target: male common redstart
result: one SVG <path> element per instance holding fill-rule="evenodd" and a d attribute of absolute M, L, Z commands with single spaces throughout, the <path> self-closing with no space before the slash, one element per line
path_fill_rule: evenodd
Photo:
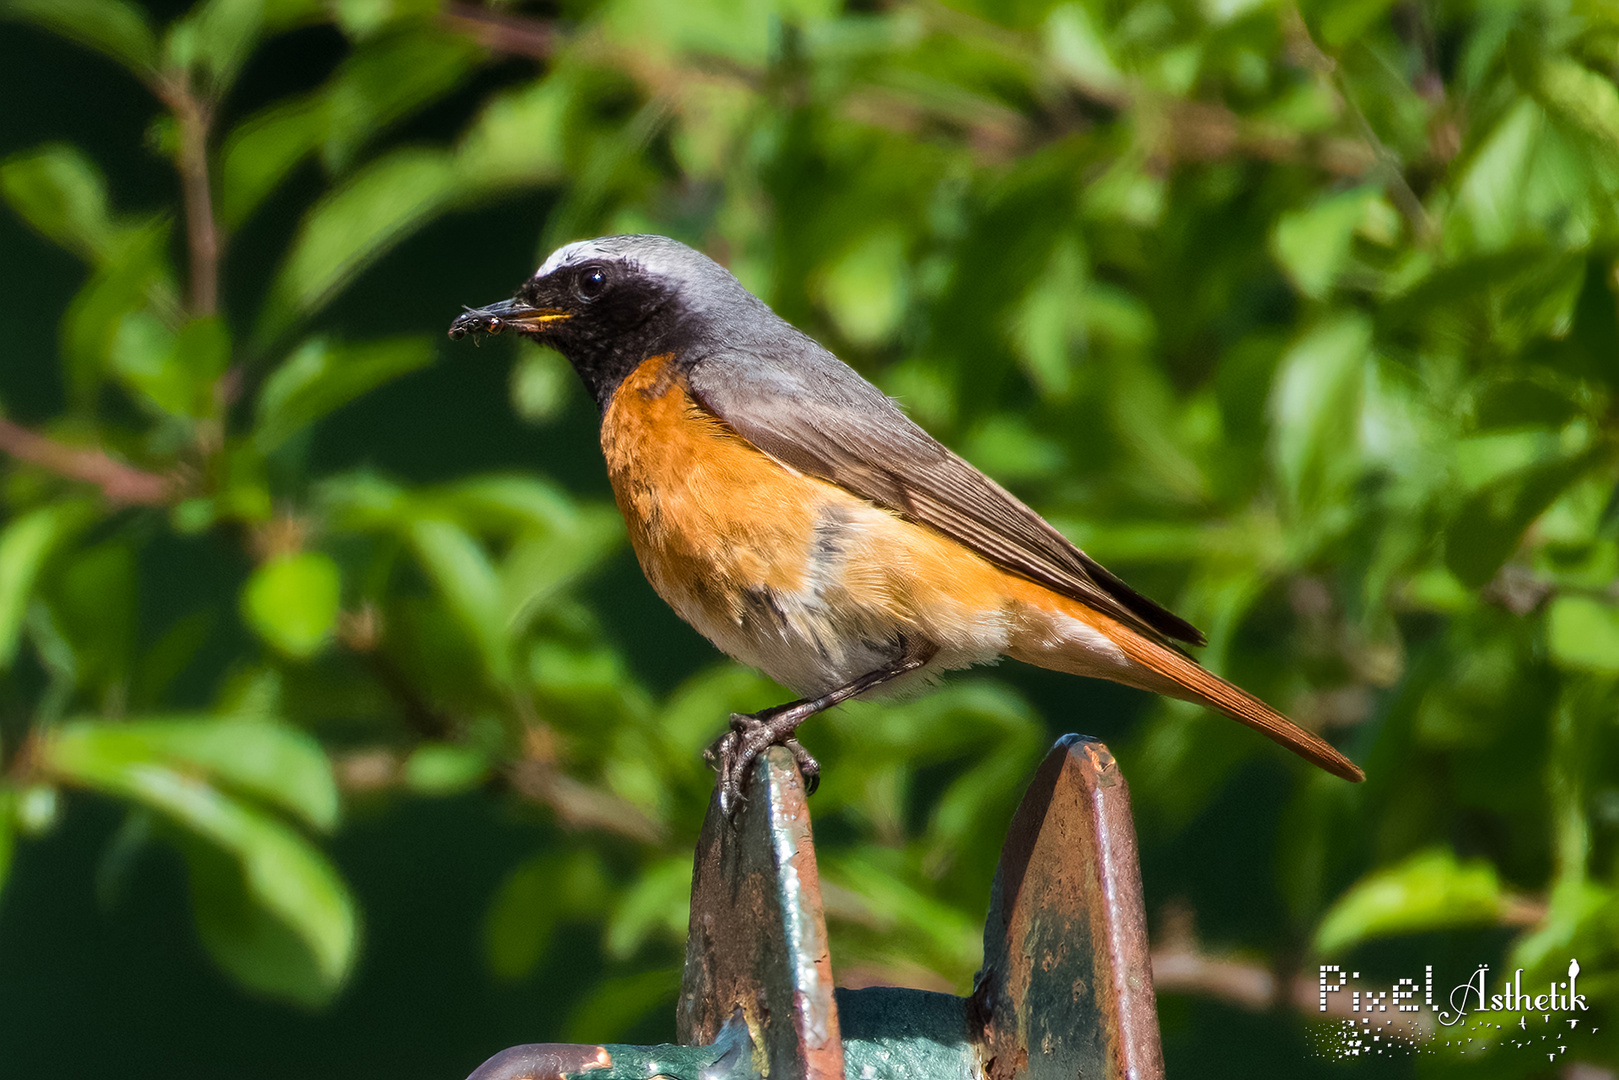
<path fill-rule="evenodd" d="M 466 311 L 451 324 L 450 337 L 511 329 L 544 340 L 568 358 L 601 408 L 601 444 L 615 495 L 642 569 L 658 594 L 717 647 L 805 697 L 755 714 L 731 716 L 731 729 L 708 753 L 718 770 L 722 808 L 735 807 L 749 763 L 772 743 L 791 748 L 812 791 L 819 767 L 793 736 L 813 714 L 881 687 L 1008 656 L 1050 669 L 1106 679 L 1205 705 L 1246 724 L 1337 776 L 1359 782 L 1365 774 L 1334 747 L 1181 653 L 1174 642 L 1205 643 L 1198 629 L 1127 586 L 1012 495 L 926 433 L 870 382 L 781 318 L 708 257 L 665 237 L 629 234 L 573 243 L 556 250 L 510 300 Z"/>

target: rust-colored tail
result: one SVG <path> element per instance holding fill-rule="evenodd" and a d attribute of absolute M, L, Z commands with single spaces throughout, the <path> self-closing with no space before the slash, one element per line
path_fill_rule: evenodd
<path fill-rule="evenodd" d="M 1260 732 L 1269 738 L 1332 774 L 1354 782 L 1364 781 L 1364 772 L 1335 748 L 1315 734 L 1302 728 L 1246 691 L 1210 672 L 1179 652 L 1156 643 L 1126 627 L 1113 623 L 1108 628 L 1108 636 L 1133 661 L 1173 684 L 1175 688 L 1150 687 L 1214 709 Z"/>

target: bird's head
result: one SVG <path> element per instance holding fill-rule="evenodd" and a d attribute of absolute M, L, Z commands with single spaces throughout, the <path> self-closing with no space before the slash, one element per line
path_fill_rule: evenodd
<path fill-rule="evenodd" d="M 603 408 L 620 382 L 647 357 L 674 352 L 688 362 L 712 346 L 735 340 L 752 326 L 780 321 L 723 267 L 682 243 L 656 235 L 618 235 L 571 243 L 555 251 L 509 300 L 467 310 L 450 325 L 449 336 L 456 340 L 469 333 L 520 332 L 559 350 L 572 364 Z"/>

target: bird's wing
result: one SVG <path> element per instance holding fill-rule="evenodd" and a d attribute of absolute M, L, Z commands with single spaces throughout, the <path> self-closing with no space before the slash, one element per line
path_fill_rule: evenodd
<path fill-rule="evenodd" d="M 1206 639 L 1194 626 L 1138 593 L 1079 549 L 1029 507 L 914 424 L 887 396 L 807 338 L 789 344 L 794 354 L 784 359 L 777 350 L 739 350 L 705 358 L 690 369 L 687 382 L 694 400 L 763 452 L 803 473 L 825 479 L 879 505 L 945 533 L 1002 568 L 1086 604 L 1154 638 L 1202 645 Z"/>

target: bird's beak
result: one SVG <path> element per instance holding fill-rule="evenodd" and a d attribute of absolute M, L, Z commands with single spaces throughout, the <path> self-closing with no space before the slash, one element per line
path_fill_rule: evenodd
<path fill-rule="evenodd" d="M 549 323 L 569 318 L 569 313 L 557 309 L 532 307 L 516 298 L 475 309 L 468 308 L 452 322 L 448 332 L 450 338 L 459 339 L 469 332 L 497 334 L 508 328 L 530 333 L 541 333 Z"/>

